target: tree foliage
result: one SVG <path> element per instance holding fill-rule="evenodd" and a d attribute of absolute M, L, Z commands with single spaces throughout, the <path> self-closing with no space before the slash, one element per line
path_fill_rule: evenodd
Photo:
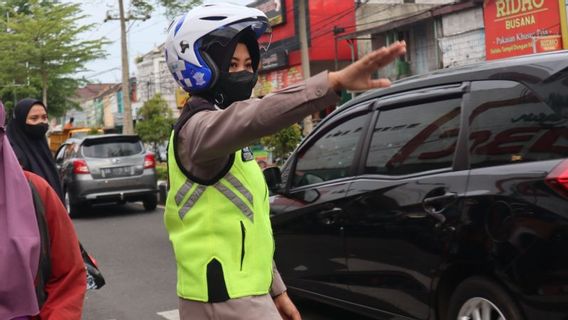
<path fill-rule="evenodd" d="M 165 13 L 167 17 L 172 18 L 176 16 L 184 13 L 190 9 L 202 3 L 202 0 L 132 0 L 131 4 L 133 8 L 133 11 L 139 14 L 145 15 L 153 10 L 153 4 L 161 6 L 165 8 Z"/>
<path fill-rule="evenodd" d="M 29 87 L 26 93 L 34 93 L 36 97 L 41 94 L 43 102 L 47 104 L 51 114 L 60 115 L 73 105 L 67 101 L 81 82 L 70 77 L 83 69 L 85 65 L 89 61 L 106 56 L 101 47 L 107 42 L 101 39 L 91 40 L 80 40 L 79 35 L 94 28 L 93 24 L 87 25 L 83 24 L 79 25 L 79 21 L 85 16 L 81 14 L 80 4 L 58 3 L 51 1 L 27 0 L 8 0 L 1 5 L 2 13 L 0 28 L 0 86 L 18 88 Z M 14 96 L 18 95 L 17 89 L 10 90 Z M 9 98 L 2 95 L 3 99 Z"/>
<path fill-rule="evenodd" d="M 172 115 L 172 112 L 165 101 L 159 93 L 149 100 L 145 102 L 139 111 L 139 115 L 142 119 L 138 121 L 135 128 L 137 133 L 144 142 L 151 143 L 154 147 L 168 139 L 175 120 Z"/>
<path fill-rule="evenodd" d="M 261 144 L 269 151 L 273 152 L 273 158 L 277 160 L 277 165 L 283 164 L 284 161 L 288 156 L 296 147 L 302 139 L 301 130 L 300 126 L 297 124 L 295 124 L 282 130 L 273 135 L 261 138 Z"/>

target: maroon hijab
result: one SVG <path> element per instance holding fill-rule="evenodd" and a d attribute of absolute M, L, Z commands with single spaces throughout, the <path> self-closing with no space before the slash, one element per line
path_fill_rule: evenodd
<path fill-rule="evenodd" d="M 0 319 L 12 319 L 24 316 L 37 315 L 39 311 L 34 283 L 38 268 L 40 252 L 40 236 L 30 187 L 25 177 L 17 159 L 5 134 L 5 112 L 4 107 L 0 101 Z"/>

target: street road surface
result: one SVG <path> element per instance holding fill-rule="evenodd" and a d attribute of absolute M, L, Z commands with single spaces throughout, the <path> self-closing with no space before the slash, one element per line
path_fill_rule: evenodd
<path fill-rule="evenodd" d="M 89 253 L 96 258 L 107 283 L 101 290 L 88 290 L 84 308 L 83 320 L 179 320 L 177 298 L 175 293 L 176 273 L 173 255 L 162 220 L 164 210 L 161 206 L 152 212 L 145 212 L 140 202 L 121 206 L 101 206 L 93 207 L 80 217 L 73 220 L 80 240 Z M 312 320 L 367 319 L 325 305 L 299 300 L 297 304 L 304 320 Z"/>

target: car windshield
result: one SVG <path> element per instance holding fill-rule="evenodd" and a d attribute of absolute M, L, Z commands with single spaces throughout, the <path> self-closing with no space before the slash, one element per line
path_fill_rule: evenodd
<path fill-rule="evenodd" d="M 142 150 L 142 145 L 139 141 L 135 141 L 129 142 L 128 141 L 112 142 L 104 141 L 106 142 L 96 143 L 91 144 L 82 147 L 83 154 L 85 157 L 98 158 L 105 158 L 118 157 L 129 156 L 141 153 L 143 149 Z"/>

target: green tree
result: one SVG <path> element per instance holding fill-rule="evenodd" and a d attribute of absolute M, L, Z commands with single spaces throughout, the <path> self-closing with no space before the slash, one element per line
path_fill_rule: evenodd
<path fill-rule="evenodd" d="M 165 8 L 165 12 L 168 17 L 172 18 L 178 15 L 182 14 L 195 6 L 202 4 L 202 0 L 137 0 L 132 0 L 131 3 L 134 12 L 141 15 L 145 15 L 153 10 L 153 4 L 161 6 Z"/>
<path fill-rule="evenodd" d="M 64 91 L 58 95 L 68 94 L 70 90 L 74 90 L 80 84 L 71 80 L 70 76 L 82 70 L 87 62 L 105 56 L 102 46 L 108 42 L 102 39 L 90 40 L 80 40 L 79 35 L 94 28 L 95 24 L 79 25 L 79 21 L 86 16 L 81 14 L 80 4 L 58 3 L 47 1 L 32 0 L 25 2 L 25 6 L 16 9 L 4 8 L 6 12 L 0 27 L 0 72 L 2 76 L 0 80 L 5 84 L 33 86 L 37 85 L 40 89 L 43 102 L 49 105 L 48 92 L 51 85 L 62 80 L 65 84 L 57 87 Z M 11 1 L 17 3 L 22 1 Z"/>
<path fill-rule="evenodd" d="M 261 138 L 260 142 L 268 151 L 272 152 L 274 159 L 277 159 L 277 164 L 281 165 L 287 157 L 296 147 L 302 139 L 301 130 L 300 126 L 297 124 L 295 124 L 282 130 L 273 135 Z"/>
<path fill-rule="evenodd" d="M 174 124 L 175 120 L 172 115 L 172 111 L 168 106 L 166 101 L 162 98 L 160 94 L 157 94 L 149 100 L 145 102 L 139 111 L 139 117 L 143 118 L 137 122 L 135 130 L 144 142 L 152 144 L 155 151 L 158 144 L 164 142 L 169 138 L 173 124 Z"/>

